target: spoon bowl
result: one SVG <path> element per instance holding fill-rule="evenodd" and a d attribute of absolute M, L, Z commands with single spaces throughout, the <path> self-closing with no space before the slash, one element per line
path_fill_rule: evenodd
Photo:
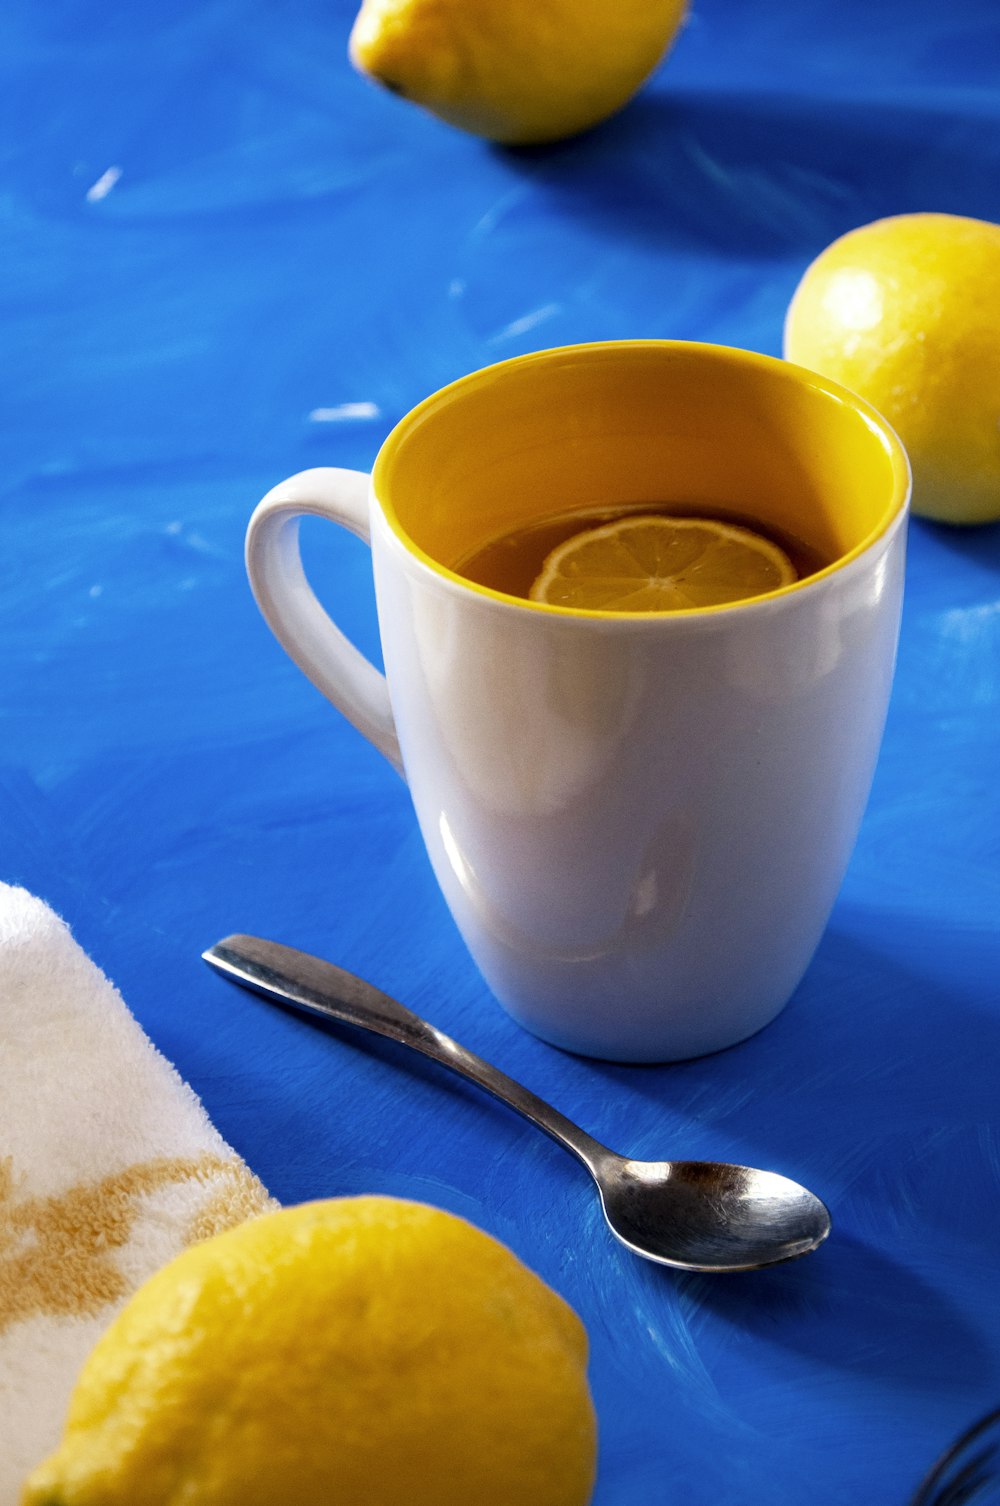
<path fill-rule="evenodd" d="M 373 986 L 330 963 L 278 943 L 243 935 L 231 935 L 202 953 L 205 961 L 226 977 L 272 1001 L 372 1032 L 414 1049 L 485 1089 L 550 1135 L 584 1165 L 596 1182 L 610 1232 L 635 1254 L 673 1268 L 704 1272 L 748 1271 L 793 1259 L 814 1250 L 830 1234 L 830 1216 L 823 1202 L 801 1185 L 776 1173 L 725 1163 L 680 1160 L 647 1162 L 625 1158 L 608 1149 L 542 1099 Z"/>
<path fill-rule="evenodd" d="M 802 1186 L 780 1174 L 727 1163 L 695 1161 L 643 1162 L 609 1154 L 606 1161 L 598 1164 L 595 1175 L 606 1220 L 613 1234 L 635 1253 L 676 1268 L 709 1272 L 740 1272 L 795 1258 L 816 1248 L 830 1233 L 830 1216 L 823 1202 Z"/>

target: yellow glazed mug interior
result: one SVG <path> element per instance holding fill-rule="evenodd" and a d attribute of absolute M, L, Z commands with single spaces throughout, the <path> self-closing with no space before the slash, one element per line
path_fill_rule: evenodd
<path fill-rule="evenodd" d="M 778 359 L 727 347 L 672 341 L 624 341 L 555 348 L 512 359 L 466 376 L 428 398 L 399 423 L 383 444 L 373 472 L 374 492 L 390 527 L 406 548 L 438 572 L 454 577 L 454 565 L 485 543 L 554 513 L 667 502 L 704 513 L 736 514 L 775 533 L 800 539 L 826 563 L 820 575 L 845 566 L 884 533 L 906 504 L 910 485 L 906 454 L 890 426 L 867 404 L 835 383 Z M 588 611 L 529 603 L 463 580 L 468 589 L 540 611 L 590 616 Z M 772 595 L 802 590 L 816 575 Z"/>

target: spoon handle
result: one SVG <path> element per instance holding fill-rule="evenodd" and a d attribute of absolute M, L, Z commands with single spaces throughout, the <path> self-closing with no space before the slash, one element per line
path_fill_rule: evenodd
<path fill-rule="evenodd" d="M 595 1175 L 600 1162 L 609 1155 L 607 1149 L 541 1098 L 464 1047 L 380 990 L 341 968 L 297 949 L 256 937 L 232 934 L 203 952 L 203 959 L 227 978 L 271 1000 L 372 1032 L 415 1050 L 468 1079 L 527 1118 L 572 1153 Z"/>

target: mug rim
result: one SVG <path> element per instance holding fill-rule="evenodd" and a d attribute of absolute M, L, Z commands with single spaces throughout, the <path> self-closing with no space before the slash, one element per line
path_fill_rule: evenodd
<path fill-rule="evenodd" d="M 699 619 L 761 607 L 807 591 L 852 566 L 892 532 L 906 516 L 912 488 L 910 461 L 900 438 L 882 414 L 858 394 L 832 380 L 784 358 L 711 342 L 663 339 L 621 339 L 548 347 L 505 359 L 467 373 L 426 396 L 396 423 L 379 448 L 371 475 L 371 494 L 391 535 L 406 554 L 452 586 L 502 605 L 569 619 L 641 623 Z M 668 612 L 634 612 L 565 606 L 531 600 L 471 581 L 421 548 L 402 525 L 395 510 L 379 493 L 395 451 L 407 432 L 440 402 L 490 379 L 497 372 L 559 357 L 642 350 L 701 353 L 756 370 L 779 371 L 805 387 L 818 390 L 853 409 L 880 438 L 892 465 L 891 496 L 876 525 L 856 545 L 816 572 L 774 590 L 741 600 L 706 606 L 673 609 Z"/>

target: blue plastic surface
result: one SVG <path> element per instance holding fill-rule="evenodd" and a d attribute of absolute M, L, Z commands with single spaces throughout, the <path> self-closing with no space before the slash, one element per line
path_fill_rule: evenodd
<path fill-rule="evenodd" d="M 807 262 L 836 234 L 886 213 L 935 208 L 1000 220 L 1000 13 L 995 0 L 698 0 L 676 49 L 634 105 L 587 137 L 550 148 L 504 152 L 451 129 L 358 79 L 345 61 L 352 9 L 342 1 L 163 0 L 153 8 L 111 0 L 8 0 L 0 17 L 2 433 L 0 872 L 54 903 L 237 1147 L 282 1201 L 378 1189 L 456 1209 L 507 1242 L 575 1305 L 589 1328 L 602 1451 L 595 1506 L 902 1506 L 937 1450 L 1000 1397 L 1000 921 L 1000 529 L 959 532 L 913 523 L 899 672 L 873 797 L 842 895 L 814 965 L 784 1016 L 751 1042 L 713 1058 L 667 1068 L 611 1067 L 563 1055 L 526 1035 L 495 1006 L 464 952 L 428 869 L 404 784 L 292 667 L 259 619 L 242 572 L 242 533 L 255 500 L 279 477 L 315 463 L 367 467 L 393 421 L 441 383 L 493 360 L 546 345 L 623 336 L 680 336 L 779 352 L 783 310 Z M 322 953 L 376 982 L 542 1093 L 608 1143 L 639 1156 L 722 1157 L 785 1170 L 828 1198 L 836 1224 L 829 1245 L 806 1262 L 754 1277 L 678 1277 L 639 1261 L 611 1241 L 583 1173 L 559 1149 L 497 1105 L 390 1049 L 314 1027 L 225 986 L 199 962 L 201 948 L 232 929 L 261 933 Z M 304 533 L 313 574 L 362 648 L 378 653 L 366 550 L 319 524 Z"/>

